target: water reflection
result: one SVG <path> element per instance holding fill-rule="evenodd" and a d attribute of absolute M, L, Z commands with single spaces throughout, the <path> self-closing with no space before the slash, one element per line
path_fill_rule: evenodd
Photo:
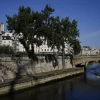
<path fill-rule="evenodd" d="M 92 80 L 96 80 L 100 81 L 100 64 L 98 63 L 94 63 L 96 62 L 92 63 L 87 66 L 87 70 L 86 74 L 87 78 Z"/>
<path fill-rule="evenodd" d="M 66 79 L 66 80 L 54 83 L 39 87 L 35 88 L 31 88 L 31 89 L 16 93 L 9 96 L 0 97 L 0 100 L 100 100 L 100 81 L 93 80 L 95 79 L 90 75 L 94 75 L 94 72 L 100 72 L 97 69 L 99 65 L 97 63 L 97 66 L 93 65 L 92 67 L 88 66 L 87 71 L 87 83 L 84 79 L 84 75 L 79 77 L 75 77 L 71 79 Z M 90 76 L 92 77 L 90 81 Z"/>

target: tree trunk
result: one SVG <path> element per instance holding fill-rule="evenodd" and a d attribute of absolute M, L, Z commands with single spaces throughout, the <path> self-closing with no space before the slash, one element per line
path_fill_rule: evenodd
<path fill-rule="evenodd" d="M 32 74 L 35 74 L 36 73 L 35 68 L 35 62 L 32 58 L 31 60 L 31 66 Z"/>
<path fill-rule="evenodd" d="M 65 52 L 63 47 L 62 52 L 62 64 L 64 70 L 65 67 Z"/>
<path fill-rule="evenodd" d="M 35 54 L 34 53 L 34 47 L 32 43 L 31 46 L 31 50 L 29 50 L 29 47 L 28 47 L 23 39 L 21 39 L 19 40 L 24 47 L 28 55 L 28 56 L 31 60 L 31 66 L 32 74 L 35 74 L 35 62 L 38 60 Z"/>

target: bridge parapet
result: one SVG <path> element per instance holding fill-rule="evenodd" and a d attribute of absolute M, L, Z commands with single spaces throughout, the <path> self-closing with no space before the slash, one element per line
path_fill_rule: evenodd
<path fill-rule="evenodd" d="M 75 65 L 87 62 L 94 61 L 100 61 L 100 56 L 83 56 L 85 57 L 80 57 L 74 58 L 74 63 Z"/>

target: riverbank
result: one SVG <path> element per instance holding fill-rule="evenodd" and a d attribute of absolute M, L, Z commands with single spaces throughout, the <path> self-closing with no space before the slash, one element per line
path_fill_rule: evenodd
<path fill-rule="evenodd" d="M 4 83 L 1 83 L 0 86 L 0 95 L 10 93 L 8 92 L 13 92 L 21 90 L 28 88 L 29 88 L 43 84 L 56 80 L 58 80 L 68 77 L 72 77 L 76 75 L 78 75 L 82 73 L 84 73 L 84 72 L 83 68 L 68 68 L 70 69 L 60 70 L 56 70 L 49 72 L 42 73 L 36 74 L 32 76 L 25 77 L 21 79 L 15 80 L 10 80 Z"/>

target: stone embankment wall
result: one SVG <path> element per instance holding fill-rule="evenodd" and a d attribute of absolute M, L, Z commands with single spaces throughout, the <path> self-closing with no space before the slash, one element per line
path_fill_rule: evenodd
<path fill-rule="evenodd" d="M 63 78 L 76 75 L 80 74 L 84 72 L 84 70 L 82 69 L 72 68 L 75 70 L 71 71 L 71 70 L 62 71 L 62 73 L 58 74 L 55 73 L 51 75 L 46 77 L 40 78 L 37 80 L 32 79 L 34 80 L 32 80 L 20 83 L 15 83 L 13 87 L 13 92 L 16 91 L 23 89 L 32 87 L 38 85 L 46 83 L 54 80 L 58 80 Z M 0 87 L 0 95 L 3 94 L 9 93 L 10 91 L 11 86 L 9 85 L 5 85 L 7 86 Z"/>
<path fill-rule="evenodd" d="M 10 79 L 15 77 L 15 74 L 18 70 L 19 67 L 22 75 L 33 73 L 32 71 L 33 69 L 31 65 L 30 59 L 27 58 L 29 57 L 25 57 L 18 59 L 17 63 L 15 59 L 11 60 L 13 59 L 10 57 L 3 57 L 1 58 L 0 59 L 0 76 L 2 76 L 2 72 L 1 71 L 3 70 L 5 74 L 4 77 L 6 79 Z M 58 66 L 53 67 L 53 66 L 52 62 L 50 62 L 46 63 L 45 59 L 43 57 L 42 61 L 40 60 L 38 60 L 38 64 L 36 61 L 35 66 L 35 73 L 49 72 L 50 71 L 63 69 L 62 64 L 62 60 L 60 57 L 58 60 Z M 73 66 L 72 66 L 69 56 L 66 60 L 65 58 L 65 69 L 75 67 Z"/>
<path fill-rule="evenodd" d="M 65 59 L 65 66 L 64 70 L 61 69 L 63 69 L 62 65 L 62 61 L 60 57 L 58 60 L 58 66 L 54 67 L 53 66 L 52 62 L 45 63 L 47 62 L 43 59 L 41 60 L 43 61 L 39 60 L 38 59 L 38 64 L 36 61 L 35 66 L 35 71 L 36 75 L 35 73 L 32 77 L 27 76 L 29 80 L 25 79 L 25 81 L 22 80 L 22 82 L 18 82 L 18 83 L 15 82 L 13 86 L 13 91 L 15 91 L 31 87 L 41 84 L 47 83 L 47 82 L 60 79 L 67 77 L 76 75 L 84 72 L 85 71 L 81 68 L 82 69 L 74 68 L 71 63 L 70 58 Z M 30 60 L 27 58 L 23 58 L 16 60 L 12 59 L 8 57 L 9 58 L 5 57 L 7 58 L 0 58 L 0 71 L 4 71 L 5 75 L 4 73 L 4 79 L 9 81 L 5 81 L 6 85 L 5 85 L 2 83 L 0 83 L 0 95 L 3 94 L 8 93 L 10 91 L 11 87 L 12 86 L 10 81 L 12 81 L 12 79 L 15 79 L 16 82 L 15 76 L 19 68 L 22 75 L 26 75 L 32 73 L 32 68 Z M 25 78 L 26 76 L 24 77 L 20 78 L 22 79 Z M 1 73 L 2 75 L 2 72 Z"/>

